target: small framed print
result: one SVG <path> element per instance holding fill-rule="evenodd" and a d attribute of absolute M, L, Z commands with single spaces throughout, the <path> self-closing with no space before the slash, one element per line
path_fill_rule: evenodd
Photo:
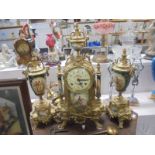
<path fill-rule="evenodd" d="M 26 79 L 14 79 L 10 80 L 0 80 L 0 135 L 28 135 L 32 134 L 32 130 L 31 128 L 29 116 L 31 111 L 31 102 L 27 84 Z"/>

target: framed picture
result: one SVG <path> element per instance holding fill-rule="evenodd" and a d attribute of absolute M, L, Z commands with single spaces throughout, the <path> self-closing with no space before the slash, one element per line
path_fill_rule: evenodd
<path fill-rule="evenodd" d="M 31 111 L 31 102 L 27 84 L 26 79 L 14 79 L 10 80 L 0 80 L 0 135 L 27 135 L 32 134 L 32 131 L 29 118 L 29 115 Z"/>

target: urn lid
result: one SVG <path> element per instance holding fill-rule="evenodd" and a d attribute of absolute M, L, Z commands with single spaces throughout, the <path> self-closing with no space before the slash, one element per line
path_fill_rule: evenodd
<path fill-rule="evenodd" d="M 115 71 L 126 72 L 130 72 L 133 68 L 133 67 L 130 62 L 129 62 L 127 58 L 126 49 L 123 49 L 123 52 L 121 58 L 116 60 L 113 64 L 112 69 Z"/>
<path fill-rule="evenodd" d="M 44 65 L 41 60 L 38 60 L 40 59 L 36 57 L 32 57 L 32 60 L 28 63 L 26 73 L 25 71 L 27 77 L 28 76 L 35 76 L 45 74 L 47 74 L 48 70 Z"/>
<path fill-rule="evenodd" d="M 85 46 L 85 44 L 88 39 L 88 37 L 83 33 L 85 32 L 81 32 L 79 27 L 78 23 L 75 23 L 74 27 L 75 31 L 71 33 L 68 39 L 68 40 L 71 44 L 74 43 L 78 43 L 76 44 L 80 43 L 84 43 Z"/>

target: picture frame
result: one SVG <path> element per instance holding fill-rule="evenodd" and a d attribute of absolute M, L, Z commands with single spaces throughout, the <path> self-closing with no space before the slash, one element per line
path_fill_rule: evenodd
<path fill-rule="evenodd" d="M 26 79 L 11 79 L 7 80 L 0 80 L 0 135 L 31 135 L 32 133 L 32 131 L 30 121 L 30 116 L 29 116 L 32 109 L 31 104 L 30 96 L 29 93 Z"/>

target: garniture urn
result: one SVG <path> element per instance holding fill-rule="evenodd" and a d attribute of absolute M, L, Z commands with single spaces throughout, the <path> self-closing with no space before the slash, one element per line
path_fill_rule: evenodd
<path fill-rule="evenodd" d="M 54 115 L 54 108 L 52 105 L 50 100 L 48 100 L 42 96 L 45 94 L 46 86 L 46 78 L 48 74 L 48 69 L 50 68 L 45 67 L 43 63 L 35 57 L 33 57 L 31 61 L 28 63 L 26 71 L 24 71 L 24 73 L 27 79 L 28 79 L 32 89 L 35 94 L 35 95 L 39 97 L 39 100 L 35 100 L 33 103 L 32 107 L 32 111 L 30 115 L 31 119 L 35 126 L 39 125 L 37 124 L 40 123 L 46 124 L 51 120 L 53 113 Z"/>
<path fill-rule="evenodd" d="M 131 114 L 132 114 L 131 110 L 129 106 L 129 102 L 126 98 L 122 96 L 122 92 L 124 92 L 128 86 L 131 78 L 133 74 L 135 69 L 133 65 L 127 60 L 126 50 L 124 48 L 122 55 L 122 57 L 114 62 L 113 63 L 111 67 L 112 81 L 115 85 L 115 87 L 117 91 L 119 94 L 111 99 L 109 104 L 107 108 L 107 111 L 111 119 L 112 118 L 117 118 L 119 123 L 119 127 L 122 128 L 123 128 L 123 122 L 127 120 L 131 120 Z"/>

